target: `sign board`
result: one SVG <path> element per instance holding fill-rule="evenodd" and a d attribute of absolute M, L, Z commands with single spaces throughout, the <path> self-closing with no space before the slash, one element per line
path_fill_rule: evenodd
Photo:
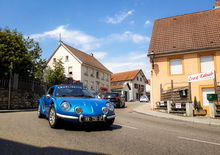
<path fill-rule="evenodd" d="M 175 103 L 175 107 L 178 109 L 181 109 L 181 103 Z"/>
<path fill-rule="evenodd" d="M 196 74 L 188 76 L 188 82 L 193 82 L 205 80 L 214 79 L 214 71 L 211 71 L 209 72 Z"/>

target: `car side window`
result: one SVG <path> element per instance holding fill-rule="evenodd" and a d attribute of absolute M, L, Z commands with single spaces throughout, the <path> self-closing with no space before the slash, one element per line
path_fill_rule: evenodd
<path fill-rule="evenodd" d="M 52 96 L 54 89 L 55 88 L 51 88 L 49 89 L 47 95 L 48 93 L 51 97 Z"/>

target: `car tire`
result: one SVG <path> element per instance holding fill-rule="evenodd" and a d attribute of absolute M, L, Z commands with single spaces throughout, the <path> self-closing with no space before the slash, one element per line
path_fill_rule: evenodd
<path fill-rule="evenodd" d="M 44 118 L 44 116 L 41 112 L 41 110 L 40 103 L 38 104 L 38 108 L 37 112 L 38 118 Z"/>
<path fill-rule="evenodd" d="M 59 126 L 60 121 L 56 114 L 56 112 L 54 106 L 55 105 L 52 105 L 49 111 L 48 119 L 50 127 L 53 128 L 58 128 Z"/>
<path fill-rule="evenodd" d="M 115 118 L 107 120 L 106 119 L 105 125 L 106 127 L 110 127 L 114 122 Z"/>

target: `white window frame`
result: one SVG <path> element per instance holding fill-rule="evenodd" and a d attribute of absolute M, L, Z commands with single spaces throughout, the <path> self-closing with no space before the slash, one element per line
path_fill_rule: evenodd
<path fill-rule="evenodd" d="M 169 62 L 170 75 L 176 75 L 183 74 L 183 62 L 182 58 L 177 58 L 173 59 L 170 59 Z M 181 64 L 178 62 L 176 61 L 180 61 L 181 63 Z"/>
<path fill-rule="evenodd" d="M 203 55 L 205 56 L 200 56 L 200 72 L 205 73 L 210 71 L 214 71 L 215 69 L 214 59 L 214 55 Z M 206 61 L 202 59 L 210 59 L 211 57 L 212 61 L 212 62 L 208 61 L 204 62 Z"/>

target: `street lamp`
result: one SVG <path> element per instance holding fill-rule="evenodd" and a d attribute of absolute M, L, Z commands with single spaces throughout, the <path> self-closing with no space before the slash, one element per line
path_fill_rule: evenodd
<path fill-rule="evenodd" d="M 152 64 L 152 69 L 154 69 L 154 60 L 155 54 L 153 50 L 149 55 L 150 57 L 150 61 Z"/>

